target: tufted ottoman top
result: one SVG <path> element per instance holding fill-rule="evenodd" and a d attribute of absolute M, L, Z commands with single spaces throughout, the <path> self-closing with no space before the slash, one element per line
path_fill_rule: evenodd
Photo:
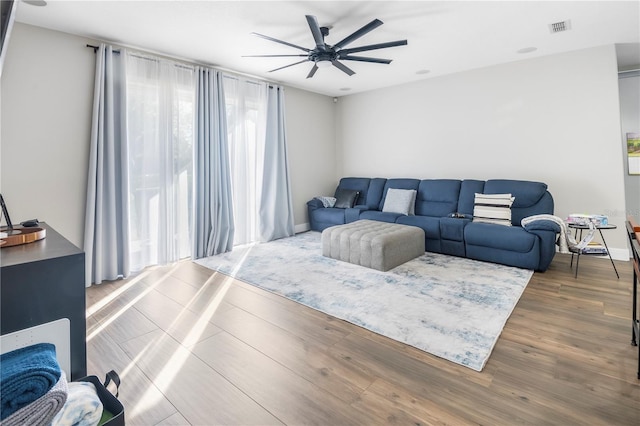
<path fill-rule="evenodd" d="M 412 226 L 369 220 L 359 220 L 352 223 L 330 227 L 322 231 L 322 254 L 327 257 L 383 271 L 389 270 L 425 253 L 425 234 L 421 228 Z"/>

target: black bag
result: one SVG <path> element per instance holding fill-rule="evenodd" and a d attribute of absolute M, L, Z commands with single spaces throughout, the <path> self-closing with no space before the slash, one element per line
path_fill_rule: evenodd
<path fill-rule="evenodd" d="M 93 383 L 96 389 L 97 394 L 103 405 L 103 414 L 98 426 L 124 426 L 125 422 L 124 407 L 117 398 L 119 394 L 120 377 L 112 370 L 107 373 L 104 383 L 101 383 L 97 376 L 86 376 L 77 381 L 89 382 Z M 109 390 L 110 387 L 115 389 L 115 393 Z"/>

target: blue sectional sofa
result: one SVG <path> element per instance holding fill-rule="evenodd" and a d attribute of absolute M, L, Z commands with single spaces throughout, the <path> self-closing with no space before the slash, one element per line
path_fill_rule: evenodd
<path fill-rule="evenodd" d="M 514 180 L 498 180 L 402 179 L 347 177 L 340 180 L 336 193 L 341 190 L 356 190 L 358 195 L 354 206 L 345 208 L 325 207 L 320 199 L 315 198 L 307 203 L 311 230 L 321 231 L 330 226 L 348 223 L 361 219 L 366 219 L 417 226 L 425 231 L 425 246 L 427 251 L 470 258 L 540 271 L 545 271 L 549 266 L 555 253 L 556 233 L 560 231 L 557 225 L 537 221 L 526 229 L 519 225 L 524 217 L 540 214 L 553 214 L 554 203 L 545 183 Z M 472 221 L 476 194 L 510 194 L 515 198 L 511 207 L 512 226 Z M 416 190 L 415 215 L 410 215 L 382 211 L 389 188 Z"/>

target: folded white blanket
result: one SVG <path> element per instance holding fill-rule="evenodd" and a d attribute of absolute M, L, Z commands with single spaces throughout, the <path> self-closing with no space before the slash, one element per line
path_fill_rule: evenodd
<path fill-rule="evenodd" d="M 26 425 L 33 426 L 46 426 L 50 425 L 52 420 L 63 407 L 67 399 L 68 391 L 68 385 L 64 371 L 61 371 L 61 376 L 54 386 L 45 394 L 31 403 L 23 407 L 0 422 L 0 426 L 22 426 Z"/>
<path fill-rule="evenodd" d="M 68 398 L 66 403 L 60 412 L 53 419 L 52 426 L 94 426 L 98 424 L 101 418 L 103 411 L 103 406 L 96 391 L 94 384 L 90 382 L 72 382 L 68 384 Z"/>
<path fill-rule="evenodd" d="M 559 252 L 564 254 L 571 253 L 577 253 L 585 247 L 593 238 L 596 230 L 595 226 L 592 222 L 588 222 L 589 231 L 585 237 L 578 243 L 568 229 L 567 225 L 562 218 L 553 215 L 545 214 L 540 214 L 527 217 L 522 219 L 521 224 L 526 230 L 526 226 L 536 221 L 550 221 L 559 225 L 560 229 L 560 234 L 558 240 Z"/>

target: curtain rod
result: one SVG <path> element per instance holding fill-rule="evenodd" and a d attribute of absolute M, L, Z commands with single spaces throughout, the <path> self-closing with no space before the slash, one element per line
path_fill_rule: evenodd
<path fill-rule="evenodd" d="M 223 73 L 223 78 L 233 80 L 241 80 L 237 77 L 239 76 L 226 74 Z M 261 82 L 246 80 L 247 83 L 252 84 L 259 85 L 260 83 Z M 274 87 L 271 83 L 270 85 L 269 83 L 268 88 L 273 89 Z M 277 87 L 278 90 L 283 89 L 282 86 L 281 87 Z"/>
<path fill-rule="evenodd" d="M 226 74 L 224 75 L 229 76 L 229 73 L 233 74 L 232 78 L 233 77 L 237 78 L 242 76 L 243 77 L 249 78 L 265 82 L 269 84 L 269 88 L 274 88 L 273 83 L 263 78 L 230 70 L 219 69 L 217 70 Z M 193 63 L 189 63 L 189 61 L 184 60 L 180 62 L 186 62 L 190 65 L 184 65 L 185 69 L 191 66 L 201 66 L 205 67 L 214 68 L 210 65 L 208 65 Z M 90 44 L 86 44 L 86 48 L 92 48 L 95 54 L 100 47 Z M 114 48 L 113 53 L 120 54 L 120 50 L 115 50 Z M 143 56 L 138 56 L 141 58 L 153 60 L 150 58 L 146 58 Z M 170 59 L 176 61 L 181 61 L 178 59 Z"/>
<path fill-rule="evenodd" d="M 618 78 L 620 79 L 633 77 L 640 76 L 640 69 L 632 69 L 634 70 L 630 70 L 620 71 L 618 73 Z"/>
<path fill-rule="evenodd" d="M 94 51 L 95 54 L 99 48 L 99 46 L 92 45 L 88 44 L 86 44 L 87 49 L 88 48 L 92 48 Z M 114 53 L 119 54 L 120 54 L 120 50 L 113 50 Z"/>

